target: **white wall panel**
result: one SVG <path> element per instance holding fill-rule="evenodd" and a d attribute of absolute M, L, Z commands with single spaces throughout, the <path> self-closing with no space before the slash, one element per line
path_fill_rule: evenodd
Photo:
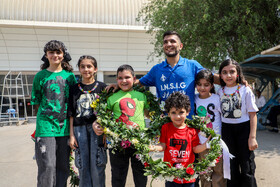
<path fill-rule="evenodd" d="M 72 36 L 91 36 L 95 37 L 93 36 L 98 37 L 99 35 L 99 31 L 89 30 L 84 30 L 81 29 L 77 30 L 68 30 L 68 34 Z"/>
<path fill-rule="evenodd" d="M 30 28 L 23 28 L 23 27 L 19 29 L 19 28 L 6 27 L 6 29 L 4 26 L 2 29 L 1 27 L 1 31 L 4 35 L 4 33 L 11 34 L 35 34 L 35 33 L 34 29 Z"/>
<path fill-rule="evenodd" d="M 5 47 L 0 47 L 0 54 L 3 53 L 7 53 L 7 48 Z"/>
<path fill-rule="evenodd" d="M 152 51 L 145 49 L 136 49 L 138 50 L 134 49 L 128 49 L 127 51 L 127 55 L 137 55 L 148 56 L 148 54 Z"/>
<path fill-rule="evenodd" d="M 7 53 L 12 54 L 39 54 L 37 53 L 41 52 L 39 48 L 31 47 L 6 47 L 5 53 L 9 52 Z M 0 54 L 1 52 L 1 46 L 0 48 Z"/>
<path fill-rule="evenodd" d="M 145 56 L 127 56 L 127 61 L 130 62 L 141 62 L 140 64 L 142 67 L 147 60 L 147 57 Z"/>
<path fill-rule="evenodd" d="M 71 46 L 67 48 L 82 48 L 91 49 L 93 48 L 98 49 L 99 45 L 99 43 L 89 42 L 70 42 L 70 45 L 67 46 Z"/>
<path fill-rule="evenodd" d="M 48 34 L 44 35 L 40 34 L 39 35 L 35 35 L 36 40 L 44 42 L 43 43 L 43 45 L 47 42 L 51 40 L 57 40 L 64 41 L 68 41 L 68 36 L 66 35 L 58 35 L 52 34 L 46 35 Z"/>
<path fill-rule="evenodd" d="M 100 49 L 100 54 L 103 55 L 127 55 L 128 51 L 124 49 Z"/>
<path fill-rule="evenodd" d="M 0 60 L 8 60 L 8 54 L 0 54 Z"/>
<path fill-rule="evenodd" d="M 9 60 L 12 61 L 33 61 L 40 60 L 41 56 L 40 57 L 38 53 L 36 54 L 19 54 L 21 55 L 15 54 L 9 54 Z"/>
<path fill-rule="evenodd" d="M 126 63 L 127 61 L 127 57 L 122 55 L 123 56 L 110 55 L 102 56 L 104 55 L 100 56 L 100 61 L 103 62 L 101 61 L 109 62 L 113 62 L 111 63 L 118 62 L 122 62 Z"/>
<path fill-rule="evenodd" d="M 39 34 L 44 35 L 62 35 L 62 36 L 66 35 L 68 31 L 66 30 L 68 29 L 50 29 L 46 28 L 42 29 L 37 28 L 35 29 L 36 33 L 36 34 L 41 35 Z"/>
<path fill-rule="evenodd" d="M 129 43 L 130 43 L 145 44 L 150 43 L 150 39 L 144 38 L 145 37 L 141 38 L 133 38 L 129 37 L 128 39 Z"/>
<path fill-rule="evenodd" d="M 27 41 L 21 40 L 22 41 L 10 40 L 5 40 L 6 46 L 11 47 L 37 47 L 38 45 L 37 41 L 31 41 L 25 40 Z"/>
<path fill-rule="evenodd" d="M 136 18 L 141 8 L 148 0 L 0 0 L 0 19 L 11 20 L 39 21 L 56 22 L 86 23 L 97 24 L 131 25 L 142 25 L 142 22 L 137 22 Z"/>
<path fill-rule="evenodd" d="M 75 53 L 75 55 L 77 54 L 81 56 L 83 56 L 79 54 L 87 55 L 91 55 L 93 56 L 97 54 L 101 54 L 99 53 L 99 49 L 95 49 L 89 48 L 91 49 L 79 48 L 71 48 L 71 53 L 72 57 Z"/>
<path fill-rule="evenodd" d="M 148 49 L 153 50 L 153 46 L 152 45 L 140 44 L 132 43 L 131 45 L 129 42 L 128 47 L 130 49 Z"/>
<path fill-rule="evenodd" d="M 102 42 L 109 43 L 127 43 L 128 42 L 128 38 L 122 38 L 124 37 L 117 38 L 119 37 L 114 37 L 110 36 L 112 37 L 100 37 L 100 42 L 104 43 Z"/>
<path fill-rule="evenodd" d="M 37 40 L 37 39 L 33 33 L 33 35 L 29 34 L 30 35 L 24 34 L 20 35 L 16 34 L 12 33 L 14 34 L 3 34 L 4 39 L 9 40 L 27 40 L 31 41 L 33 40 Z"/>
<path fill-rule="evenodd" d="M 100 43 L 100 48 L 103 49 L 101 48 L 110 49 L 127 49 L 127 43 Z"/>
<path fill-rule="evenodd" d="M 69 39 L 69 41 L 72 42 L 72 41 L 75 42 L 98 42 L 99 38 L 100 37 L 85 36 L 80 36 L 82 35 L 78 36 L 71 36 L 70 34 Z"/>
<path fill-rule="evenodd" d="M 128 37 L 128 32 L 124 32 L 112 31 L 102 31 L 98 34 L 102 37 L 103 36 L 107 37 L 105 36 L 113 37 L 111 36 L 124 37 Z"/>
<path fill-rule="evenodd" d="M 73 67 L 75 71 L 79 71 L 76 65 L 80 56 L 85 55 L 92 55 L 97 59 L 99 71 L 110 71 L 115 72 L 118 67 L 123 64 L 129 64 L 138 69 L 138 71 L 149 71 L 150 69 L 155 63 L 148 63 L 147 57 L 153 50 L 153 46 L 149 43 L 150 35 L 146 34 L 145 31 L 136 31 L 133 35 L 131 30 L 122 30 L 115 31 L 111 30 L 82 28 L 78 30 L 75 28 L 63 28 L 59 29 L 52 27 L 16 26 L 4 26 L 0 24 L 0 36 L 4 36 L 0 40 L 0 63 L 2 64 L 0 67 L 0 71 L 16 70 L 33 72 L 32 71 L 38 72 L 42 63 L 40 60 L 43 54 L 43 48 L 48 41 L 54 39 L 63 41 L 72 57 L 72 61 L 70 63 Z"/>

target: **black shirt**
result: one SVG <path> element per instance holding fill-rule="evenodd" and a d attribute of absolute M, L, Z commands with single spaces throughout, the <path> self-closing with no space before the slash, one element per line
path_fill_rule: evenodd
<path fill-rule="evenodd" d="M 70 88 L 69 98 L 68 117 L 72 116 L 74 118 L 73 125 L 74 126 L 86 125 L 91 124 L 96 120 L 96 116 L 93 109 L 90 105 L 92 102 L 96 100 L 96 98 L 97 94 L 101 92 L 106 86 L 106 84 L 102 82 L 96 81 L 93 84 L 87 85 L 81 83 L 78 83 L 74 85 Z M 95 89 L 90 93 L 84 93 L 85 91 L 89 91 L 93 89 L 94 87 Z M 84 92 L 79 88 L 79 84 L 84 91 Z"/>

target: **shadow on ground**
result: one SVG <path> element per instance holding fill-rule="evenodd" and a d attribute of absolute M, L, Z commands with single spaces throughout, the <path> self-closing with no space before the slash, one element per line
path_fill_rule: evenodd
<path fill-rule="evenodd" d="M 262 131 L 257 131 L 257 139 L 259 147 L 258 148 L 255 152 L 256 155 L 262 157 L 270 158 L 280 155 L 280 133 L 270 132 L 267 130 L 260 130 Z"/>

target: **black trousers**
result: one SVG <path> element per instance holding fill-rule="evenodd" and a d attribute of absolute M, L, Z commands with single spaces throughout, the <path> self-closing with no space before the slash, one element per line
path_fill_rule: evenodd
<path fill-rule="evenodd" d="M 273 106 L 269 112 L 267 118 L 270 122 L 270 126 L 276 128 L 278 128 L 277 121 L 277 117 L 280 113 L 280 105 L 276 105 L 278 106 Z"/>
<path fill-rule="evenodd" d="M 195 187 L 195 183 L 190 183 L 180 184 L 173 182 L 166 181 L 165 186 L 166 187 Z"/>
<path fill-rule="evenodd" d="M 255 171 L 256 167 L 254 159 L 255 157 L 254 152 L 249 150 L 248 144 L 248 140 L 250 131 L 250 121 L 238 124 L 234 124 L 222 123 L 222 138 L 227 145 L 231 154 L 235 156 L 230 162 L 231 176 L 231 180 L 227 180 L 227 187 L 257 187 L 255 176 Z"/>
<path fill-rule="evenodd" d="M 112 185 L 112 187 L 125 187 L 126 180 L 129 164 L 129 160 L 131 160 L 131 165 L 135 187 L 146 187 L 147 183 L 147 178 L 144 174 L 144 165 L 140 162 L 142 161 L 138 160 L 134 154 L 136 150 L 131 148 L 127 148 L 126 150 L 125 148 L 125 152 L 120 152 L 116 151 L 114 155 L 110 149 L 109 151 L 111 168 L 112 180 L 111 179 Z"/>

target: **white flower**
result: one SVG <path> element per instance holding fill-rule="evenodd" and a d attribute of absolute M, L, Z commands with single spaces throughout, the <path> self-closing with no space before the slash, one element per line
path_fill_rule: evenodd
<path fill-rule="evenodd" d="M 190 179 L 190 180 L 195 179 L 199 176 L 198 175 L 196 172 Z M 186 180 L 187 180 L 187 179 L 186 178 Z"/>
<path fill-rule="evenodd" d="M 175 177 L 173 176 L 166 176 L 165 179 L 167 181 L 173 182 L 173 181 Z"/>
<path fill-rule="evenodd" d="M 200 131 L 199 134 L 204 137 L 206 137 L 206 134 L 202 131 Z"/>
<path fill-rule="evenodd" d="M 163 179 L 164 181 L 164 178 L 161 174 L 160 176 L 159 174 L 158 179 L 162 181 Z"/>
<path fill-rule="evenodd" d="M 165 102 L 163 101 L 162 100 L 160 106 L 159 104 L 160 110 L 165 111 L 164 105 L 165 107 Z"/>
<path fill-rule="evenodd" d="M 211 167 L 215 167 L 216 166 L 215 162 L 216 164 L 216 160 L 215 160 L 208 165 Z"/>
<path fill-rule="evenodd" d="M 133 130 L 135 128 L 131 125 L 127 125 L 127 127 L 129 130 Z"/>
<path fill-rule="evenodd" d="M 139 141 L 135 138 L 130 141 L 135 145 L 139 143 Z"/>

